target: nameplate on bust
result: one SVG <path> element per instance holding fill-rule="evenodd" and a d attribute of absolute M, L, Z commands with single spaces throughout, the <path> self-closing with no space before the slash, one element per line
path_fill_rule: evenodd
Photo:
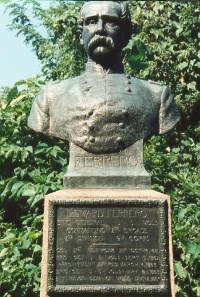
<path fill-rule="evenodd" d="M 67 173 L 64 177 L 64 186 L 67 188 L 120 188 L 124 187 L 129 188 L 150 188 L 151 181 L 150 176 L 145 169 L 143 163 L 143 141 L 139 140 L 134 144 L 118 153 L 106 154 L 96 154 L 90 153 L 77 146 L 72 143 L 70 145 L 70 160 Z"/>

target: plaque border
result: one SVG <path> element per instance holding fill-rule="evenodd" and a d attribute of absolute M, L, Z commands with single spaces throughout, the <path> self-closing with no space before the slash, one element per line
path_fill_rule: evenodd
<path fill-rule="evenodd" d="M 168 203 L 166 198 L 102 198 L 73 198 L 65 200 L 59 199 L 58 200 L 50 198 L 49 201 L 49 219 L 48 242 L 47 280 L 47 291 L 50 296 L 58 296 L 58 294 L 66 293 L 71 294 L 87 294 L 94 293 L 96 294 L 101 293 L 110 295 L 115 294 L 145 294 L 145 296 L 151 296 L 156 293 L 156 296 L 168 296 L 170 289 L 169 249 L 168 228 Z M 123 207 L 128 206 L 158 208 L 160 216 L 159 234 L 160 240 L 159 252 L 160 262 L 161 283 L 158 285 L 102 285 L 97 284 L 89 285 L 56 285 L 56 269 L 55 265 L 56 251 L 56 230 L 57 208 L 60 207 L 78 207 L 76 206 L 95 207 L 118 206 Z"/>

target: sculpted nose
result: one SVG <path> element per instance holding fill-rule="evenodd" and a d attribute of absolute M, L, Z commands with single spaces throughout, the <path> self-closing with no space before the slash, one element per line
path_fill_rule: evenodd
<path fill-rule="evenodd" d="M 99 19 L 97 26 L 96 33 L 100 34 L 104 34 L 105 33 L 104 24 L 103 20 L 101 19 Z"/>

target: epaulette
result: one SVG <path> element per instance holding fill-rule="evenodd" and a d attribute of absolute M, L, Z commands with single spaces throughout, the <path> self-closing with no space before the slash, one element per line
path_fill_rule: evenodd
<path fill-rule="evenodd" d="M 151 80 L 148 80 L 149 83 L 157 85 L 163 86 L 164 84 L 160 82 L 156 82 Z"/>

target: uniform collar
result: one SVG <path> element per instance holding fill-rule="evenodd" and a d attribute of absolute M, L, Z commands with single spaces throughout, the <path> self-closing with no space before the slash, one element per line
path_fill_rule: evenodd
<path fill-rule="evenodd" d="M 88 61 L 86 64 L 86 73 L 97 74 L 114 74 L 119 73 L 117 74 L 121 73 L 120 74 L 124 73 L 123 70 L 123 66 L 122 69 L 120 72 L 116 72 L 110 69 L 105 69 L 100 65 L 92 61 Z"/>

